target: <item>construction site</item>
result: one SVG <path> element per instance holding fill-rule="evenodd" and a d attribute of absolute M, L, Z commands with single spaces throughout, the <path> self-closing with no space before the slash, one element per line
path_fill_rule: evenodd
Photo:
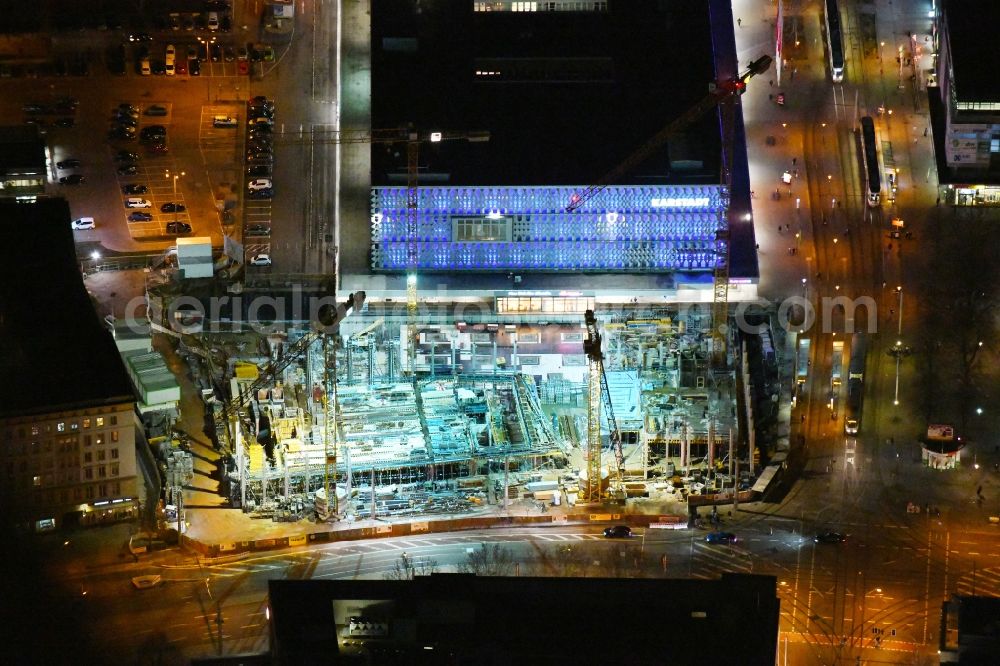
<path fill-rule="evenodd" d="M 751 469 L 736 465 L 740 439 L 732 370 L 712 368 L 711 312 L 707 309 L 665 308 L 598 316 L 589 311 L 542 324 L 467 323 L 410 325 L 405 318 L 351 310 L 349 301 L 337 333 L 323 333 L 305 325 L 266 335 L 246 328 L 212 332 L 205 321 L 174 336 L 203 398 L 219 448 L 228 460 L 220 490 L 231 505 L 254 517 L 287 522 L 380 519 L 471 513 L 521 502 L 532 502 L 541 510 L 550 505 L 609 502 L 676 501 L 683 506 L 688 496 L 718 494 L 749 485 Z M 169 309 L 155 290 L 150 294 L 151 319 L 165 324 Z"/>

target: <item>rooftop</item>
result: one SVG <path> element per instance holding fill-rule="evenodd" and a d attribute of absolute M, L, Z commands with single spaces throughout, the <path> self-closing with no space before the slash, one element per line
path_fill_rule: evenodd
<path fill-rule="evenodd" d="M 45 169 L 45 143 L 36 125 L 19 125 L 17 126 L 0 126 L 0 173 L 28 168 Z"/>
<path fill-rule="evenodd" d="M 0 374 L 5 380 L 0 388 L 0 416 L 15 416 L 50 412 L 65 409 L 114 404 L 135 399 L 129 379 L 111 335 L 99 319 L 84 287 L 76 257 L 69 207 L 65 200 L 52 198 L 30 203 L 0 202 L 0 245 L 15 249 L 0 265 Z"/>
<path fill-rule="evenodd" d="M 470 0 L 444 0 L 416 5 L 415 0 L 385 0 L 372 6 L 372 128 L 412 127 L 423 132 L 490 131 L 490 142 L 444 141 L 420 146 L 421 184 L 492 185 L 577 185 L 595 182 L 670 121 L 705 96 L 715 73 L 708 0 L 677 0 L 667 3 L 650 0 L 608 1 L 606 11 L 474 12 Z M 709 113 L 621 182 L 632 184 L 719 183 L 720 138 L 717 113 Z M 404 184 L 407 152 L 400 145 L 372 145 L 372 185 Z"/>
<path fill-rule="evenodd" d="M 983 26 L 994 26 L 1000 24 L 1000 3 L 977 0 L 947 0 L 944 7 L 955 84 L 954 89 L 958 102 L 1000 102 L 1000 86 L 997 82 L 996 72 L 1000 65 L 1000 55 L 991 40 L 984 38 Z"/>
<path fill-rule="evenodd" d="M 340 663 L 349 651 L 337 639 L 348 634 L 351 616 L 382 633 L 364 642 L 373 655 L 392 655 L 401 664 L 412 660 L 398 655 L 419 656 L 419 663 L 620 663 L 643 664 L 662 663 L 667 654 L 671 665 L 729 663 L 737 653 L 740 664 L 773 664 L 777 645 L 779 603 L 774 577 L 730 574 L 715 580 L 673 579 L 483 577 L 448 574 L 435 574 L 402 581 L 342 580 L 271 580 L 269 585 L 272 631 L 272 656 L 280 663 Z"/>

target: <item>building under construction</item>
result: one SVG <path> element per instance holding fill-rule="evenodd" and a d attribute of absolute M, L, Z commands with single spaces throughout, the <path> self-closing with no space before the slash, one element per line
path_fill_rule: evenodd
<path fill-rule="evenodd" d="M 232 503 L 257 516 L 294 520 L 310 515 L 360 518 L 474 511 L 480 505 L 503 503 L 503 498 L 574 502 L 587 497 L 582 483 L 598 468 L 604 490 L 613 478 L 622 496 L 698 492 L 712 484 L 732 486 L 732 448 L 740 442 L 731 372 L 712 372 L 711 312 L 707 308 L 643 310 L 598 314 L 607 391 L 595 410 L 588 400 L 592 368 L 584 346 L 593 332 L 572 312 L 555 321 L 508 324 L 493 322 L 420 323 L 413 337 L 406 317 L 350 310 L 335 333 L 324 335 L 300 322 L 275 322 L 275 332 L 260 331 L 260 325 L 240 324 L 234 310 L 216 322 L 171 305 L 181 294 L 206 299 L 201 280 L 159 284 L 149 293 L 154 327 L 172 334 L 202 362 L 192 372 L 212 410 L 220 447 L 233 454 L 227 491 Z M 280 287 L 269 287 L 270 298 L 281 299 Z M 620 469 L 616 469 L 616 441 L 621 443 Z"/>

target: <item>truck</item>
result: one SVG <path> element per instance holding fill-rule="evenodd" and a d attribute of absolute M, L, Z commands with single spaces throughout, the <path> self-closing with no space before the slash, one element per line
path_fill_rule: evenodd
<path fill-rule="evenodd" d="M 849 435 L 857 435 L 860 428 L 864 391 L 863 384 L 866 355 L 867 340 L 864 333 L 855 333 L 852 338 L 848 382 L 847 412 L 845 420 L 845 433 Z"/>
<path fill-rule="evenodd" d="M 841 339 L 833 342 L 833 350 L 831 376 L 831 385 L 835 388 L 841 385 L 842 381 L 843 352 L 844 348 L 844 343 Z"/>

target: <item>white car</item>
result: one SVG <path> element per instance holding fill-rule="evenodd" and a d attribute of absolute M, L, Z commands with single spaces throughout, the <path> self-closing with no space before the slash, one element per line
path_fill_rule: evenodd
<path fill-rule="evenodd" d="M 176 55 L 176 50 L 174 44 L 167 44 L 165 51 L 165 56 L 166 60 L 170 61 L 175 59 Z"/>
<path fill-rule="evenodd" d="M 71 222 L 71 228 L 74 230 L 85 230 L 94 229 L 96 225 L 93 217 L 82 217 Z"/>
<path fill-rule="evenodd" d="M 210 31 L 217 31 L 219 28 L 219 17 L 217 12 L 208 12 L 207 22 L 207 26 Z"/>
<path fill-rule="evenodd" d="M 151 208 L 152 206 L 151 202 L 143 198 L 133 197 L 125 199 L 124 204 L 126 208 Z"/>
<path fill-rule="evenodd" d="M 253 191 L 268 189 L 272 188 L 272 180 L 264 178 L 260 178 L 258 179 L 252 180 L 247 183 L 248 190 Z"/>
<path fill-rule="evenodd" d="M 264 253 L 260 253 L 255 255 L 249 260 L 249 264 L 255 266 L 270 266 L 272 263 L 269 254 Z"/>
<path fill-rule="evenodd" d="M 233 117 L 225 115 L 218 115 L 213 117 L 213 126 L 218 128 L 221 127 L 236 127 L 238 123 L 237 119 Z"/>

